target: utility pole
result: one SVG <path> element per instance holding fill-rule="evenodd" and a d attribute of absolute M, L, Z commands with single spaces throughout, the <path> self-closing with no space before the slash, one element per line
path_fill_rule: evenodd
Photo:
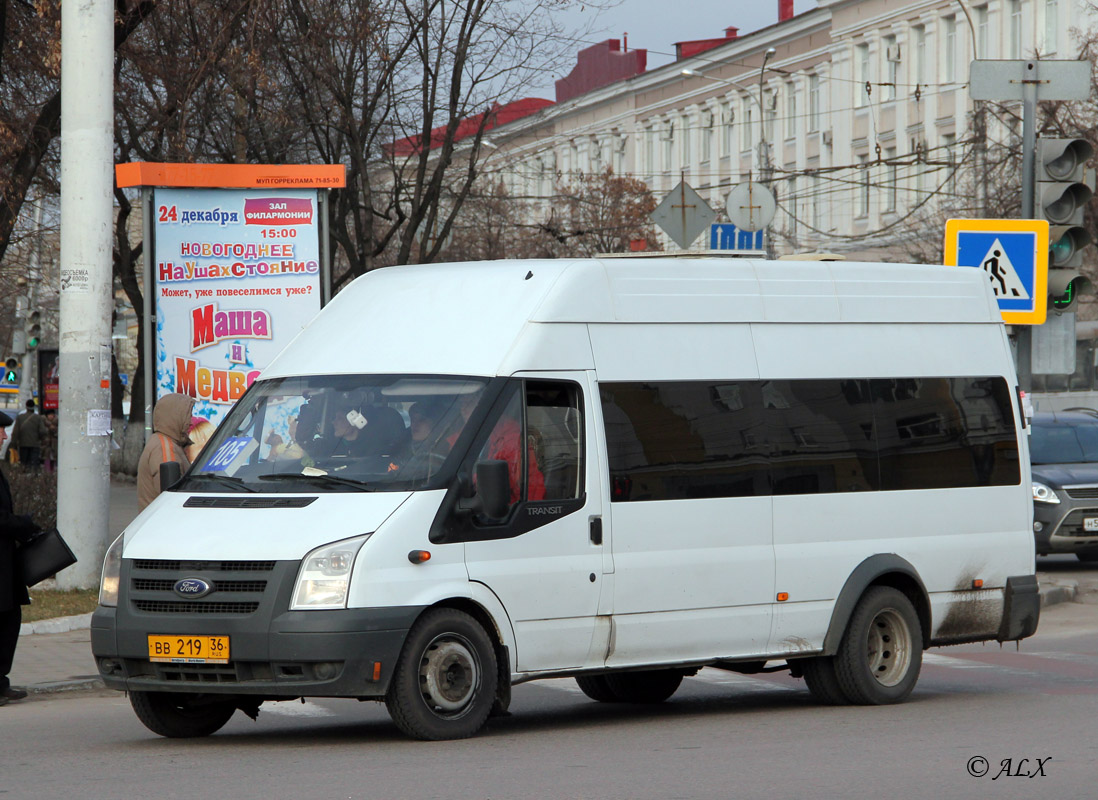
<path fill-rule="evenodd" d="M 57 576 L 59 588 L 89 588 L 97 585 L 109 533 L 109 474 L 112 279 L 111 246 L 113 203 L 113 75 L 114 7 L 108 0 L 87 0 L 62 4 L 61 255 L 60 264 L 60 394 L 58 448 L 58 527 L 80 560 Z"/>

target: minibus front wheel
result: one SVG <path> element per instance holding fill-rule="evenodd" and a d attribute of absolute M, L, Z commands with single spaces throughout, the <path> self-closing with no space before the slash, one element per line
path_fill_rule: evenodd
<path fill-rule="evenodd" d="M 470 615 L 457 609 L 440 607 L 426 611 L 411 628 L 396 665 L 386 698 L 386 706 L 394 722 L 402 732 L 416 739 L 435 740 L 468 738 L 479 731 L 487 719 L 495 701 L 498 676 L 495 649 L 483 627 Z"/>

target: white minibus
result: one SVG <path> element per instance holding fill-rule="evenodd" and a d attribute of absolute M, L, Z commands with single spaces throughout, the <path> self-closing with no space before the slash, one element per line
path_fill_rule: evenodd
<path fill-rule="evenodd" d="M 319 697 L 383 700 L 400 731 L 420 739 L 468 738 L 509 705 L 512 685 L 545 677 L 572 677 L 593 701 L 661 703 L 701 668 L 748 673 L 787 669 L 823 704 L 884 704 L 904 700 L 916 684 L 925 648 L 980 640 L 1015 641 L 1034 634 L 1039 614 L 1027 445 L 1010 348 L 992 292 L 981 270 L 924 265 L 691 258 L 605 259 L 402 266 L 376 270 L 348 285 L 285 349 L 232 409 L 193 466 L 145 509 L 109 548 L 91 633 L 94 656 L 105 684 L 127 692 L 141 722 L 164 737 L 202 736 L 218 730 L 238 709 L 254 717 L 263 702 Z"/>

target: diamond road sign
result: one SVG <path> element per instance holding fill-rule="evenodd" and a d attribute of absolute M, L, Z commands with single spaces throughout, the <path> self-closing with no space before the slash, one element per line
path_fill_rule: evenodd
<path fill-rule="evenodd" d="M 697 237 L 713 223 L 717 214 L 696 191 L 682 180 L 663 200 L 651 214 L 650 218 L 681 248 L 688 249 Z"/>
<path fill-rule="evenodd" d="M 1039 325 L 1045 322 L 1047 311 L 1047 288 L 1049 227 L 1047 220 L 953 219 L 946 222 L 944 264 L 949 265 L 979 268 L 983 270 L 994 291 L 1004 323 Z"/>

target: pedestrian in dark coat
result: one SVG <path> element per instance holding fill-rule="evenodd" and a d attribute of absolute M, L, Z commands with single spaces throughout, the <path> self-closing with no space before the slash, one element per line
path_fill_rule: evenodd
<path fill-rule="evenodd" d="M 0 706 L 26 697 L 26 691 L 12 687 L 8 676 L 11 670 L 21 625 L 21 606 L 29 603 L 29 596 L 23 575 L 15 557 L 18 544 L 25 542 L 41 529 L 27 516 L 14 514 L 12 498 L 8 483 L 0 471 Z M 5 427 L 13 422 L 9 416 L 0 411 L 0 446 L 6 437 Z"/>

